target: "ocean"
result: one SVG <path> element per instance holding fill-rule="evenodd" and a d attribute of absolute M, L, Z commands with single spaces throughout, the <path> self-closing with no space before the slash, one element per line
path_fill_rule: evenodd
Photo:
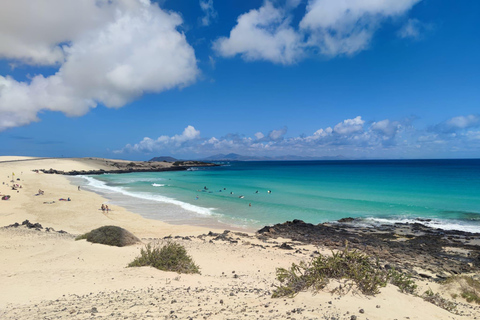
<path fill-rule="evenodd" d="M 219 167 L 197 168 L 186 171 L 145 173 L 111 174 L 75 177 L 75 183 L 104 196 L 113 204 L 119 205 L 148 218 L 161 220 L 173 224 L 184 224 L 241 229 L 252 231 L 264 226 L 296 219 L 311 223 L 331 222 L 346 217 L 360 218 L 356 223 L 370 225 L 401 222 L 417 222 L 436 228 L 480 232 L 480 160 L 474 159 L 458 160 L 382 160 L 348 161 L 314 161 L 224 162 Z"/>

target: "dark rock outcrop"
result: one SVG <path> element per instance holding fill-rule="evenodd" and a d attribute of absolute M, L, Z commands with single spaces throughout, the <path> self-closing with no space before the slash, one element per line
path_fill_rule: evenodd
<path fill-rule="evenodd" d="M 92 175 L 110 173 L 120 173 L 143 172 L 152 172 L 175 171 L 181 171 L 196 167 L 202 167 L 219 166 L 216 164 L 197 161 L 177 161 L 170 166 L 166 166 L 162 163 L 156 162 L 134 161 L 130 162 L 121 161 L 115 162 L 110 160 L 106 162 L 112 168 L 107 170 L 103 169 L 93 170 L 74 170 L 66 172 L 62 170 L 56 170 L 52 168 L 48 169 L 36 169 L 33 171 L 40 171 L 46 174 L 78 175 Z"/>
<path fill-rule="evenodd" d="M 298 220 L 289 221 L 271 226 L 266 226 L 256 232 L 259 239 L 278 238 L 287 238 L 295 241 L 323 246 L 333 249 L 343 249 L 347 241 L 349 249 L 358 249 L 373 257 L 378 257 L 385 265 L 410 271 L 414 273 L 414 266 L 429 271 L 434 274 L 476 272 L 480 272 L 480 246 L 474 245 L 472 240 L 480 240 L 480 233 L 472 233 L 460 231 L 434 229 L 418 223 L 409 224 L 405 223 L 398 223 L 394 225 L 383 225 L 372 227 L 363 227 L 355 224 L 355 219 L 342 219 L 343 223 L 328 223 L 315 225 Z"/>

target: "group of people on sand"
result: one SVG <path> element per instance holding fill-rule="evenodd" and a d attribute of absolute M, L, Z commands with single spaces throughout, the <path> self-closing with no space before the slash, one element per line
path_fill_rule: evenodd
<path fill-rule="evenodd" d="M 108 206 L 109 205 L 102 204 L 101 207 L 102 212 L 108 211 L 107 212 L 110 210 Z"/>

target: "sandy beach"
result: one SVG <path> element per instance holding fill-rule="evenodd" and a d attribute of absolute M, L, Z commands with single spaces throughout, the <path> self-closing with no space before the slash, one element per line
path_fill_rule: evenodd
<path fill-rule="evenodd" d="M 244 233 L 183 225 L 171 225 L 155 220 L 150 220 L 110 203 L 99 195 L 79 188 L 62 175 L 32 171 L 45 169 L 86 171 L 108 169 L 103 160 L 95 159 L 38 159 L 26 157 L 0 157 L 0 195 L 10 195 L 10 199 L 0 201 L 0 228 L 28 220 L 43 225 L 41 231 L 24 227 L 0 229 L 0 319 L 174 319 L 443 319 L 480 319 L 479 305 L 452 296 L 458 288 L 454 286 L 446 286 L 430 280 L 415 279 L 420 293 L 430 289 L 457 304 L 455 312 L 449 312 L 415 295 L 402 293 L 390 283 L 375 296 L 366 296 L 354 291 L 342 295 L 329 293 L 328 288 L 317 293 L 302 292 L 293 298 L 272 298 L 272 292 L 278 284 L 275 275 L 276 268 L 309 260 L 316 252 L 329 253 L 329 249 L 281 238 L 263 239 L 252 233 Z M 161 271 L 150 267 L 126 268 L 147 243 L 160 242 L 168 236 L 183 245 L 200 268 L 201 274 L 187 275 Z M 75 241 L 76 236 L 106 225 L 115 225 L 126 229 L 141 239 L 142 243 L 120 248 L 91 243 L 84 240 Z M 296 250 L 285 250 L 279 247 L 286 242 L 294 246 Z M 101 204 L 109 204 L 110 212 L 100 210 Z M 17 190 L 12 190 L 13 184 L 18 184 Z M 43 195 L 37 195 L 39 190 L 43 190 Z M 222 238 L 215 234 L 229 235 Z"/>

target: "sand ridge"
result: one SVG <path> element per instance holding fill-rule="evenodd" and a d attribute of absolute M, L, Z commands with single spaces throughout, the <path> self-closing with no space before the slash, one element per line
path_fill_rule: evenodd
<path fill-rule="evenodd" d="M 10 200 L 0 202 L 0 227 L 27 220 L 68 233 L 39 231 L 22 227 L 0 229 L 0 319 L 7 319 L 142 319 L 149 318 L 160 319 L 355 319 L 480 319 L 480 312 L 477 306 L 464 303 L 459 305 L 457 314 L 451 313 L 412 295 L 400 293 L 396 287 L 389 285 L 373 298 L 353 292 L 340 296 L 324 291 L 318 293 L 302 292 L 294 298 L 271 299 L 271 293 L 275 287 L 275 268 L 288 266 L 310 258 L 316 250 L 328 250 L 284 239 L 262 240 L 250 233 L 228 232 L 229 237 L 236 241 L 225 241 L 215 235 L 224 231 L 191 226 L 171 225 L 158 221 L 148 220 L 117 206 L 109 204 L 113 211 L 104 214 L 99 208 L 107 200 L 96 194 L 79 189 L 63 176 L 37 173 L 32 169 L 84 170 L 99 169 L 99 163 L 86 159 L 20 159 L 29 161 L 7 162 L 17 157 L 0 157 L 0 194 L 11 194 Z M 160 242 L 169 235 L 184 246 L 200 268 L 201 275 L 181 275 L 157 270 L 149 267 L 133 268 L 126 267 L 139 253 L 145 243 Z M 75 241 L 74 236 L 104 225 L 119 225 L 142 239 L 143 244 L 120 248 L 88 243 L 84 240 Z M 420 286 L 437 292 L 441 289 L 438 284 L 419 281 Z M 17 192 L 11 189 L 11 179 L 13 171 L 15 175 L 14 182 L 23 186 Z M 296 250 L 284 250 L 279 246 L 286 241 Z M 44 195 L 35 196 L 39 189 L 44 190 Z M 59 201 L 68 197 L 72 201 Z"/>

